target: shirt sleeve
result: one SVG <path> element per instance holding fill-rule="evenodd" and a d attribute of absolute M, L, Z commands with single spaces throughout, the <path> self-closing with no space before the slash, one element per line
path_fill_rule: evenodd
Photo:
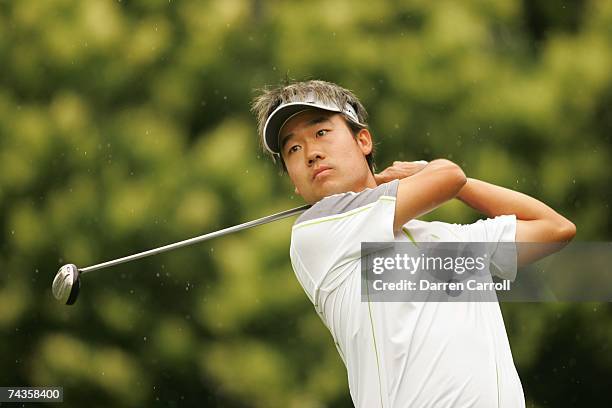
<path fill-rule="evenodd" d="M 517 254 L 515 242 L 517 220 L 514 214 L 502 215 L 483 220 L 479 220 L 473 225 L 477 228 L 480 241 L 488 243 L 490 257 L 491 273 L 500 278 L 514 281 L 516 277 L 517 267 Z"/>
<path fill-rule="evenodd" d="M 345 272 L 353 269 L 346 266 L 351 263 L 360 261 L 361 242 L 389 242 L 394 240 L 393 228 L 397 190 L 399 181 L 394 180 L 372 189 L 367 189 L 359 193 L 349 192 L 326 197 L 314 205 L 297 219 L 292 229 L 290 254 L 293 268 L 299 280 L 312 302 L 317 305 L 316 292 L 325 279 L 327 287 L 339 284 L 346 277 Z"/>

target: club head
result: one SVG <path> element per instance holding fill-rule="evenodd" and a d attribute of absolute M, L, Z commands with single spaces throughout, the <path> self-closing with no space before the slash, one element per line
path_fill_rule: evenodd
<path fill-rule="evenodd" d="M 75 303 L 80 289 L 79 269 L 73 264 L 66 264 L 60 268 L 54 279 L 52 286 L 52 292 L 55 298 L 67 305 L 71 305 Z"/>

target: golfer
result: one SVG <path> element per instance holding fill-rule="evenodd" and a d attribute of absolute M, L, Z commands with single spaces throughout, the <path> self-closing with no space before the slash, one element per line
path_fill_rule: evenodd
<path fill-rule="evenodd" d="M 428 162 L 396 162 L 378 174 L 374 172 L 372 135 L 368 129 L 366 111 L 354 93 L 333 83 L 313 80 L 293 83 L 265 90 L 254 99 L 253 105 L 263 146 L 287 172 L 298 194 L 313 206 L 298 218 L 292 228 L 290 252 L 292 266 L 298 279 L 318 314 L 330 332 L 347 370 L 351 397 L 356 407 L 456 407 L 509 408 L 525 406 L 523 391 L 513 360 L 498 302 L 366 302 L 361 299 L 360 247 L 362 242 L 412 241 L 417 242 L 568 242 L 575 234 L 575 225 L 543 203 L 527 195 L 466 176 L 458 165 L 444 158 Z M 468 225 L 421 221 L 417 218 L 456 197 L 488 218 Z M 519 251 L 513 265 L 492 254 L 491 261 L 502 273 L 513 274 L 511 268 L 535 260 Z"/>

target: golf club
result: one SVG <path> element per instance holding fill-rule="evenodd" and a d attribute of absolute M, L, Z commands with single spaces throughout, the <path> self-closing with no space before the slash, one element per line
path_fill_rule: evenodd
<path fill-rule="evenodd" d="M 301 213 L 311 207 L 310 205 L 305 205 L 247 222 L 192 238 L 142 252 L 79 269 L 75 264 L 67 264 L 61 267 L 55 277 L 52 286 L 52 292 L 55 298 L 66 305 L 71 305 L 75 303 L 80 289 L 80 278 L 83 274 L 157 254 L 197 243 L 253 227 L 261 225 L 282 219 Z"/>

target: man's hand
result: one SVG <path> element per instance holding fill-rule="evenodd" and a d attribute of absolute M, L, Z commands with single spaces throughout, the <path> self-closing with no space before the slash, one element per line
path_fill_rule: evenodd
<path fill-rule="evenodd" d="M 402 179 L 413 175 L 419 172 L 427 165 L 427 161 L 419 161 L 409 162 L 399 161 L 395 161 L 392 166 L 388 167 L 381 172 L 374 175 L 375 180 L 378 185 L 397 179 Z"/>

